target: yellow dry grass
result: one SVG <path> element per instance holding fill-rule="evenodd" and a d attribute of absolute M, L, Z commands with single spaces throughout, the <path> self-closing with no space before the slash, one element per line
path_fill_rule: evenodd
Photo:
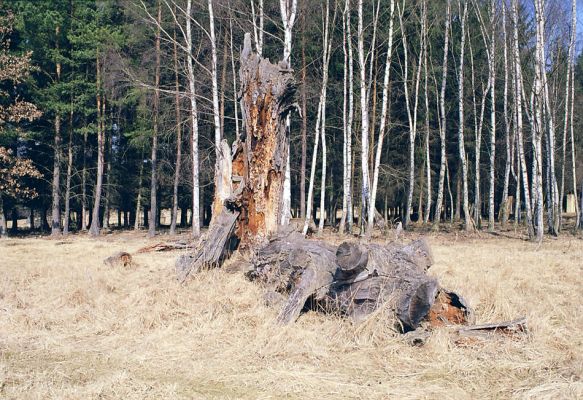
<path fill-rule="evenodd" d="M 461 292 L 475 309 L 478 322 L 505 320 L 524 315 L 528 318 L 530 336 L 521 339 L 503 338 L 465 346 L 455 345 L 452 333 L 444 328 L 435 333 L 424 347 L 410 347 L 401 336 L 394 334 L 379 315 L 360 325 L 333 317 L 310 313 L 302 316 L 295 324 L 281 328 L 272 323 L 277 312 L 263 306 L 261 289 L 238 275 L 218 270 L 201 273 L 183 287 L 174 280 L 173 262 L 178 253 L 139 254 L 134 257 L 138 265 L 131 269 L 105 267 L 101 260 L 121 249 L 132 252 L 149 243 L 145 237 L 125 233 L 94 239 L 78 235 L 62 242 L 40 238 L 12 239 L 0 241 L 0 399 L 170 399 L 174 398 L 215 399 L 461 399 L 480 398 L 563 399 L 583 397 L 583 308 L 581 302 L 583 283 L 583 240 L 571 236 L 545 242 L 540 246 L 515 239 L 485 237 L 456 240 L 455 236 L 430 236 L 437 264 L 430 270 L 447 287 Z"/>

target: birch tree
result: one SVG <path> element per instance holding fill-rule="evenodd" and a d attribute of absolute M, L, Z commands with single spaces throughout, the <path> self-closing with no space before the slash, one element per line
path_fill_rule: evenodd
<path fill-rule="evenodd" d="M 446 84 L 447 84 L 449 38 L 451 14 L 451 0 L 447 0 L 446 9 L 443 57 L 442 70 L 442 79 L 441 83 L 439 116 L 440 120 L 440 127 L 439 131 L 440 137 L 440 170 L 439 175 L 438 190 L 434 220 L 434 227 L 438 229 L 441 218 L 441 211 L 443 206 L 444 184 L 447 160 L 446 149 L 446 139 L 447 117 L 445 107 Z"/>
<path fill-rule="evenodd" d="M 501 224 L 502 228 L 506 226 L 509 217 L 508 200 L 510 174 L 512 166 L 512 158 L 514 153 L 511 148 L 510 125 L 510 118 L 508 112 L 508 91 L 509 73 L 507 36 L 506 15 L 506 11 L 507 5 L 506 0 L 503 0 L 501 8 L 502 12 L 502 29 L 504 77 L 503 102 L 503 110 L 505 134 L 505 145 L 506 153 L 503 188 L 502 197 L 500 206 Z"/>
<path fill-rule="evenodd" d="M 344 136 L 343 151 L 343 159 L 344 163 L 343 170 L 343 209 L 342 218 L 340 224 L 340 233 L 344 232 L 346 225 L 348 225 L 348 232 L 352 231 L 353 214 L 352 209 L 352 172 L 353 168 L 352 161 L 352 131 L 354 111 L 353 72 L 353 57 L 351 27 L 351 15 L 350 0 L 345 0 L 345 7 L 343 15 L 343 40 L 344 62 L 344 113 L 343 117 L 344 127 L 343 132 Z"/>
<path fill-rule="evenodd" d="M 513 61 L 515 73 L 514 72 L 515 84 L 514 82 L 515 90 L 514 97 L 515 101 L 516 131 L 517 149 L 524 194 L 524 201 L 526 213 L 526 223 L 529 238 L 534 239 L 534 231 L 532 219 L 532 212 L 530 198 L 530 191 L 528 185 L 528 174 L 524 150 L 523 131 L 523 122 L 522 115 L 523 111 L 522 100 L 522 88 L 523 84 L 522 79 L 522 70 L 520 61 L 519 34 L 519 11 L 518 0 L 512 0 L 513 10 Z M 516 215 L 519 215 L 520 209 L 517 202 L 517 208 Z M 517 194 L 519 193 L 518 189 L 519 185 L 517 187 Z"/>
<path fill-rule="evenodd" d="M 280 0 L 280 10 L 284 31 L 284 49 L 282 62 L 291 68 L 292 33 L 297 14 L 297 0 Z M 282 216 L 281 225 L 287 225 L 291 216 L 291 190 L 290 159 L 289 146 L 287 146 L 288 150 L 282 202 Z M 289 115 L 287 119 L 288 141 L 289 139 L 290 125 L 291 121 Z"/>
<path fill-rule="evenodd" d="M 327 155 L 326 138 L 326 109 L 327 87 L 329 72 L 329 65 L 332 42 L 329 30 L 330 21 L 329 0 L 326 0 L 325 8 L 324 27 L 324 36 L 323 45 L 324 49 L 323 58 L 323 83 L 321 107 L 321 130 L 322 152 L 321 190 L 320 193 L 320 216 L 318 230 L 319 234 L 322 234 L 324 226 L 326 176 Z"/>
<path fill-rule="evenodd" d="M 565 167 L 567 158 L 566 154 L 568 138 L 569 125 L 571 134 L 570 137 L 572 161 L 572 171 L 573 185 L 572 189 L 576 200 L 577 199 L 577 184 L 576 173 L 573 120 L 574 94 L 575 85 L 574 78 L 574 71 L 575 43 L 577 32 L 576 28 L 577 22 L 577 1 L 573 0 L 571 4 L 571 15 L 572 17 L 570 29 L 570 37 L 567 62 L 567 74 L 565 82 L 564 119 L 562 142 L 562 152 L 561 175 L 560 196 L 559 194 L 560 203 L 564 199 L 565 193 Z M 579 223 L 579 206 L 575 200 L 575 204 L 577 227 Z M 562 217 L 560 222 L 562 225 Z"/>
<path fill-rule="evenodd" d="M 158 183 L 157 178 L 157 163 L 158 141 L 159 122 L 160 96 L 159 90 L 160 86 L 160 38 L 161 34 L 160 30 L 161 22 L 161 5 L 159 0 L 157 6 L 157 27 L 155 43 L 155 55 L 156 59 L 155 64 L 155 86 L 153 106 L 153 131 L 152 142 L 151 165 L 151 177 L 150 200 L 150 213 L 148 235 L 153 237 L 156 233 L 156 225 L 158 220 L 157 197 L 157 187 Z"/>
<path fill-rule="evenodd" d="M 250 0 L 251 7 L 252 13 L 252 18 L 254 37 L 256 48 L 257 54 L 262 58 L 263 41 L 264 35 L 263 36 L 264 28 L 264 0 L 258 0 L 258 10 L 256 15 L 255 6 L 255 0 Z"/>
<path fill-rule="evenodd" d="M 198 115 L 195 86 L 195 78 L 193 62 L 192 43 L 192 28 L 191 24 L 192 6 L 192 0 L 187 0 L 186 15 L 186 31 L 185 36 L 187 55 L 187 62 L 190 108 L 190 115 L 191 129 L 192 175 L 192 234 L 197 238 L 200 234 L 200 222 L 199 199 L 199 164 L 198 141 L 199 132 L 198 131 Z"/>
<path fill-rule="evenodd" d="M 174 27 L 173 34 L 173 57 L 175 92 L 175 114 L 176 122 L 175 126 L 176 132 L 176 157 L 173 187 L 171 223 L 170 228 L 170 235 L 174 235 L 176 230 L 178 203 L 178 193 L 182 159 L 182 116 L 181 111 L 179 75 L 178 54 L 178 49 L 176 35 L 176 27 Z"/>
<path fill-rule="evenodd" d="M 374 216 L 374 210 L 369 210 L 370 200 L 370 186 L 368 158 L 369 150 L 369 113 L 368 104 L 367 81 L 366 62 L 364 46 L 364 34 L 363 11 L 363 0 L 358 0 L 358 56 L 360 76 L 361 129 L 361 168 L 362 172 L 361 207 L 361 225 L 364 229 L 368 217 L 368 213 L 372 212 Z"/>
<path fill-rule="evenodd" d="M 383 143 L 386 129 L 387 129 L 388 111 L 388 100 L 390 95 L 389 90 L 389 84 L 393 46 L 394 13 L 395 9 L 395 0 L 390 0 L 390 16 L 389 29 L 388 48 L 385 62 L 385 66 L 383 84 L 382 101 L 380 123 L 375 160 L 374 161 L 374 167 L 372 187 L 369 210 L 371 210 L 368 216 L 368 232 L 372 232 L 374 225 L 374 221 L 378 183 Z"/>
<path fill-rule="evenodd" d="M 458 143 L 460 162 L 462 171 L 463 201 L 463 208 L 465 225 L 465 230 L 471 230 L 472 226 L 471 217 L 469 213 L 468 194 L 467 165 L 464 136 L 464 121 L 465 117 L 464 110 L 464 57 L 466 34 L 467 8 L 467 0 L 460 0 L 459 4 L 461 19 L 461 42 L 459 68 L 458 79 L 459 83 L 458 88 L 459 114 Z M 462 1 L 463 3 L 463 12 L 462 9 Z"/>

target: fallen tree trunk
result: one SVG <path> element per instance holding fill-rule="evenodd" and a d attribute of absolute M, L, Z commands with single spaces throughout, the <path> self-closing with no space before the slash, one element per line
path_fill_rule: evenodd
<path fill-rule="evenodd" d="M 355 320 L 361 320 L 382 306 L 388 306 L 393 309 L 402 331 L 409 331 L 417 328 L 423 320 L 431 318 L 435 325 L 444 321 L 451 323 L 466 323 L 471 312 L 461 297 L 440 288 L 436 279 L 425 274 L 433 261 L 430 250 L 425 241 L 419 240 L 407 245 L 393 243 L 385 245 L 373 244 L 361 244 L 346 242 L 335 248 L 325 242 L 305 239 L 302 235 L 294 233 L 276 238 L 266 246 L 258 250 L 252 261 L 254 269 L 247 274 L 248 278 L 264 285 L 270 298 L 275 298 L 274 292 L 286 299 L 277 318 L 279 323 L 288 323 L 294 321 L 307 304 L 312 308 L 348 316 Z"/>

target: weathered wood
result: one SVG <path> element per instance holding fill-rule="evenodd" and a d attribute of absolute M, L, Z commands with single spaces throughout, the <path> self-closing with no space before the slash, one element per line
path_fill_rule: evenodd
<path fill-rule="evenodd" d="M 235 211 L 224 208 L 220 215 L 217 216 L 206 235 L 193 252 L 180 256 L 176 263 L 176 270 L 179 280 L 183 281 L 191 274 L 205 268 L 209 268 L 219 266 L 229 254 L 237 248 L 238 242 L 238 238 L 233 234 L 239 211 Z"/>
<path fill-rule="evenodd" d="M 427 243 L 421 240 L 405 245 L 393 243 L 385 245 L 344 242 L 338 248 L 321 241 L 309 240 L 298 234 L 291 233 L 274 239 L 266 246 L 258 250 L 252 261 L 254 269 L 246 275 L 252 280 L 261 282 L 269 293 L 276 293 L 287 297 L 276 320 L 280 323 L 289 323 L 296 319 L 309 300 L 312 307 L 347 316 L 360 321 L 381 306 L 388 306 L 393 309 L 402 331 L 409 331 L 418 327 L 422 320 L 427 319 L 439 293 L 452 293 L 440 290 L 436 279 L 426 275 L 426 270 L 432 263 L 432 257 Z M 465 323 L 467 314 L 465 302 L 448 302 L 451 311 L 457 310 L 458 319 L 451 319 L 451 323 Z M 438 307 L 433 314 L 434 319 L 450 317 Z M 277 298 L 273 294 L 268 298 Z M 457 299 L 457 295 L 450 294 Z"/>
<path fill-rule="evenodd" d="M 526 317 L 522 317 L 514 320 L 501 322 L 478 325 L 465 326 L 457 330 L 458 333 L 464 333 L 480 331 L 493 332 L 509 333 L 526 332 L 528 331 L 526 323 L 527 322 Z"/>
<path fill-rule="evenodd" d="M 252 52 L 250 35 L 246 33 L 241 58 L 240 76 L 241 84 L 240 98 L 245 130 L 233 159 L 233 176 L 241 178 L 240 190 L 241 194 L 237 200 L 241 213 L 236 233 L 240 239 L 242 247 L 251 247 L 267 239 L 270 234 L 277 232 L 282 211 L 281 206 L 285 171 L 288 154 L 288 144 L 285 119 L 295 105 L 294 100 L 296 86 L 291 69 L 280 64 L 276 65 Z"/>
<path fill-rule="evenodd" d="M 215 177 L 218 188 L 213 205 L 213 216 L 209 230 L 193 253 L 178 258 L 176 268 L 179 278 L 183 280 L 194 271 L 211 266 L 219 266 L 228 254 L 236 248 L 249 250 L 265 242 L 270 235 L 277 232 L 281 215 L 281 202 L 288 151 L 285 124 L 285 119 L 293 107 L 296 87 L 291 70 L 281 65 L 276 65 L 252 52 L 250 35 L 246 34 L 240 62 L 241 90 L 239 94 L 244 122 L 244 134 L 239 137 L 230 150 L 226 141 L 221 141 Z"/>
<path fill-rule="evenodd" d="M 104 264 L 110 267 L 119 267 L 117 266 L 126 267 L 131 267 L 133 264 L 132 256 L 126 252 L 119 252 L 103 260 Z"/>
<path fill-rule="evenodd" d="M 139 249 L 136 253 L 160 252 L 170 251 L 177 250 L 183 250 L 193 246 L 193 243 L 185 240 L 173 242 L 161 242 L 146 246 Z"/>
<path fill-rule="evenodd" d="M 348 242 L 344 242 L 337 248 L 336 255 L 336 262 L 341 270 L 344 272 L 359 273 L 366 267 L 368 260 L 368 252 L 366 248 L 355 243 Z"/>

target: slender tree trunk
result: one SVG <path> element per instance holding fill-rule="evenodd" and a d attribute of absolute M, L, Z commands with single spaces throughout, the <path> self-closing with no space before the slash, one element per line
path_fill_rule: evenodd
<path fill-rule="evenodd" d="M 369 148 L 369 115 L 366 70 L 366 61 L 364 49 L 364 35 L 363 12 L 363 0 L 358 0 L 358 52 L 360 76 L 360 90 L 361 112 L 361 167 L 362 171 L 361 216 L 360 224 L 363 229 L 360 234 L 364 234 L 365 221 L 367 220 L 369 212 L 373 212 L 369 209 L 370 199 L 370 186 L 368 158 Z"/>
<path fill-rule="evenodd" d="M 5 214 L 2 193 L 0 190 L 0 239 L 8 236 L 7 231 L 7 226 Z"/>
<path fill-rule="evenodd" d="M 560 194 L 559 197 L 561 205 L 565 195 L 565 177 L 566 153 L 568 138 L 567 134 L 569 123 L 569 117 L 571 94 L 570 86 L 575 84 L 572 81 L 572 72 L 574 60 L 574 55 L 576 35 L 576 25 L 577 21 L 576 6 L 576 0 L 572 0 L 572 12 L 571 31 L 567 63 L 567 71 L 564 107 L 564 121 L 562 141 L 562 153 Z M 576 181 L 574 178 L 574 193 L 576 193 Z M 562 213 L 561 211 L 561 226 L 562 224 Z M 577 201 L 575 201 L 576 209 L 577 207 Z"/>
<path fill-rule="evenodd" d="M 198 141 L 198 116 L 195 87 L 196 82 L 195 77 L 193 64 L 192 41 L 192 29 L 191 25 L 192 5 L 192 0 L 188 0 L 186 14 L 186 36 L 188 79 L 189 87 L 190 109 L 190 115 L 192 134 L 191 139 L 193 191 L 192 192 L 192 235 L 197 238 L 200 234 L 200 220 L 199 197 L 199 164 Z"/>
<path fill-rule="evenodd" d="M 69 134 L 68 153 L 67 170 L 66 181 L 65 204 L 65 212 L 63 224 L 63 234 L 68 236 L 69 232 L 70 212 L 70 203 L 71 181 L 72 170 L 73 160 L 73 110 L 71 109 L 69 121 Z"/>
<path fill-rule="evenodd" d="M 426 129 L 425 146 L 426 172 L 427 195 L 426 199 L 425 212 L 423 223 L 426 224 L 429 222 L 432 202 L 432 188 L 431 171 L 430 148 L 430 135 L 429 112 L 428 71 L 428 48 L 427 44 L 428 40 L 427 35 L 427 1 L 423 0 L 422 7 L 423 16 L 422 17 L 422 33 L 424 49 L 423 53 L 424 73 L 424 89 L 425 111 L 425 131 Z"/>
<path fill-rule="evenodd" d="M 182 122 L 180 104 L 180 96 L 179 91 L 180 87 L 179 82 L 178 57 L 178 53 L 176 37 L 176 30 L 174 27 L 173 35 L 174 39 L 173 46 L 173 57 L 175 81 L 175 105 L 176 127 L 176 160 L 173 187 L 172 213 L 171 218 L 170 235 L 174 235 L 176 231 L 177 216 L 178 208 L 178 193 L 182 159 Z"/>
<path fill-rule="evenodd" d="M 305 191 L 306 187 L 306 170 L 307 148 L 307 106 L 306 83 L 306 71 L 307 69 L 305 51 L 305 17 L 304 15 L 302 26 L 302 66 L 301 77 L 302 81 L 301 88 L 302 114 L 302 126 L 301 130 L 302 150 L 301 161 L 300 184 L 300 219 L 306 219 L 306 195 Z"/>
<path fill-rule="evenodd" d="M 214 200 L 212 210 L 212 214 L 213 218 L 221 212 L 223 205 L 223 200 L 227 188 L 223 187 L 223 183 L 222 179 L 223 173 L 221 169 L 223 157 L 229 157 L 221 151 L 222 130 L 221 125 L 218 82 L 218 76 L 217 51 L 215 30 L 214 21 L 213 0 L 208 0 L 209 26 L 211 45 L 211 54 L 212 58 L 211 69 L 212 93 L 214 133 L 215 162 L 214 185 Z"/>
<path fill-rule="evenodd" d="M 101 61 L 98 54 L 96 61 L 96 66 L 97 106 L 98 136 L 97 172 L 95 190 L 94 201 L 91 220 L 91 226 L 89 232 L 91 235 L 96 236 L 100 234 L 99 217 L 99 212 L 101 200 L 103 178 L 104 160 L 104 148 L 105 136 L 103 120 L 105 113 L 105 98 L 102 99 L 101 68 Z"/>
<path fill-rule="evenodd" d="M 513 46 L 516 87 L 515 100 L 517 143 L 517 148 L 519 156 L 520 168 L 522 176 L 522 181 L 524 192 L 527 230 L 529 238 L 534 239 L 534 229 L 532 221 L 532 211 L 530 201 L 530 193 L 528 185 L 528 173 L 524 151 L 522 115 L 523 111 L 522 102 L 522 74 L 521 70 L 519 46 L 518 35 L 519 13 L 518 0 L 513 0 Z"/>
<path fill-rule="evenodd" d="M 232 21 L 232 17 L 229 21 L 230 35 L 230 51 L 231 59 L 233 90 L 233 99 L 234 115 L 236 134 L 236 139 L 240 139 L 239 116 L 237 96 L 237 77 L 235 65 L 235 61 L 233 49 L 233 36 Z"/>
<path fill-rule="evenodd" d="M 509 215 L 508 203 L 509 183 L 510 174 L 512 166 L 512 160 L 513 153 L 511 149 L 510 126 L 510 119 L 508 113 L 508 61 L 506 15 L 506 1 L 504 1 L 501 6 L 502 10 L 503 45 L 504 65 L 504 83 L 503 106 L 505 132 L 506 154 L 504 178 L 502 198 L 500 208 L 501 206 L 501 225 L 504 229 L 507 223 Z"/>
<path fill-rule="evenodd" d="M 348 190 L 347 188 L 349 171 L 347 167 L 347 112 L 348 100 L 347 96 L 348 86 L 348 62 L 346 28 L 347 19 L 350 15 L 349 0 L 345 0 L 345 7 L 342 16 L 343 25 L 342 29 L 343 37 L 343 55 L 344 59 L 343 82 L 343 111 L 342 115 L 343 119 L 343 190 L 342 211 L 342 215 L 339 226 L 339 233 L 344 234 L 346 228 L 347 206 L 347 194 Z"/>
<path fill-rule="evenodd" d="M 321 129 L 322 151 L 322 165 L 321 180 L 320 203 L 320 217 L 318 229 L 319 234 L 322 234 L 324 225 L 325 196 L 326 182 L 327 151 L 326 142 L 326 106 L 327 94 L 328 70 L 329 65 L 332 42 L 329 31 L 330 20 L 329 11 L 329 0 L 326 0 L 326 5 L 324 29 L 324 40 L 323 44 L 324 50 L 323 92 L 321 105 L 322 109 L 321 114 Z"/>
<path fill-rule="evenodd" d="M 280 10 L 284 31 L 284 49 L 282 62 L 286 65 L 291 68 L 292 35 L 297 13 L 297 0 L 280 0 Z M 291 167 L 290 163 L 289 142 L 291 123 L 291 121 L 289 114 L 286 121 L 287 131 L 287 155 L 282 202 L 281 225 L 287 225 L 291 216 Z"/>
<path fill-rule="evenodd" d="M 488 230 L 493 233 L 494 229 L 495 217 L 495 204 L 494 200 L 495 192 L 495 165 L 496 143 L 496 99 L 495 95 L 496 91 L 496 70 L 495 53 L 496 35 L 495 16 L 496 12 L 495 7 L 495 0 L 491 0 L 490 7 L 491 17 L 490 15 L 491 39 L 491 44 L 490 55 L 488 59 L 489 69 L 489 79 L 491 83 L 490 93 L 491 107 L 490 119 L 491 123 L 490 130 L 490 164 L 489 169 L 490 175 L 489 190 L 488 223 Z"/>
<path fill-rule="evenodd" d="M 104 208 L 102 218 L 102 229 L 109 229 L 110 209 L 111 184 L 110 180 L 111 172 L 111 153 L 112 155 L 111 143 L 112 141 L 110 137 L 109 141 L 105 140 L 109 144 L 106 151 L 109 153 L 105 157 L 105 167 L 106 171 L 105 175 L 104 196 Z M 105 119 L 105 113 L 103 117 Z"/>
<path fill-rule="evenodd" d="M 262 58 L 263 38 L 264 12 L 263 0 L 259 0 L 258 9 L 259 25 L 257 25 L 257 19 L 255 9 L 255 0 L 250 0 L 251 7 L 252 13 L 252 18 L 255 42 L 257 53 Z"/>
<path fill-rule="evenodd" d="M 160 45 L 161 23 L 161 5 L 160 0 L 157 1 L 157 29 L 155 43 L 155 88 L 153 106 L 153 131 L 151 155 L 150 209 L 150 214 L 148 229 L 148 236 L 155 236 L 156 232 L 156 224 L 158 220 L 157 191 L 158 182 L 157 175 L 157 163 L 158 141 L 159 125 L 160 97 L 159 91 L 160 83 Z"/>
<path fill-rule="evenodd" d="M 353 225 L 353 185 L 355 173 L 355 166 L 353 162 L 352 137 L 352 131 L 354 116 L 354 67 L 354 63 L 352 43 L 351 22 L 351 17 L 350 0 L 346 0 L 348 4 L 346 10 L 346 25 L 347 37 L 348 59 L 348 117 L 346 131 L 346 146 L 347 168 L 346 196 L 347 208 L 346 220 L 347 219 L 348 232 L 351 233 Z"/>
<path fill-rule="evenodd" d="M 382 104 L 381 109 L 381 118 L 377 143 L 376 155 L 374 159 L 373 178 L 372 188 L 369 209 L 373 211 L 368 214 L 368 232 L 372 232 L 374 225 L 374 211 L 376 204 L 380 166 L 384 137 L 386 130 L 388 114 L 389 84 L 390 75 L 393 44 L 394 17 L 395 5 L 395 1 L 391 0 L 390 5 L 390 15 L 389 30 L 388 49 L 385 63 L 385 67 L 383 83 Z"/>
<path fill-rule="evenodd" d="M 459 0 L 463 2 L 463 14 L 461 20 L 461 47 L 459 73 L 458 97 L 459 105 L 459 119 L 458 142 L 460 161 L 462 172 L 463 200 L 463 207 L 465 226 L 465 230 L 468 231 L 472 229 L 471 217 L 469 212 L 468 195 L 467 164 L 465 149 L 464 132 L 464 55 L 466 35 L 467 7 L 467 0 Z M 460 14 L 462 13 L 460 8 Z"/>
<path fill-rule="evenodd" d="M 87 131 L 84 132 L 83 153 L 83 158 L 82 181 L 82 195 L 81 200 L 82 204 L 81 217 L 81 231 L 87 231 L 87 226 L 88 214 L 89 214 L 87 206 L 88 203 L 87 198 L 87 192 L 86 188 L 87 184 L 87 168 L 86 164 L 87 144 Z"/>
<path fill-rule="evenodd" d="M 137 231 L 140 229 L 139 217 L 142 207 L 142 183 L 143 179 L 144 161 L 144 152 L 142 149 L 142 154 L 140 160 L 140 164 L 137 189 L 136 207 L 135 212 L 134 230 Z M 143 222 L 145 225 L 145 220 Z"/>
<path fill-rule="evenodd" d="M 435 229 L 438 229 L 441 217 L 441 212 L 443 204 L 444 181 L 447 162 L 446 146 L 447 118 L 445 107 L 445 100 L 447 77 L 447 75 L 449 39 L 451 6 L 451 0 L 447 0 L 446 13 L 443 61 L 442 68 L 442 78 L 440 96 L 440 140 L 440 167 L 437 198 L 436 203 L 436 207 L 434 221 L 434 225 Z"/>
<path fill-rule="evenodd" d="M 400 25 L 402 34 L 404 57 L 404 90 L 409 127 L 409 181 L 407 201 L 405 215 L 405 228 L 411 224 L 410 216 L 412 212 L 412 203 L 415 184 L 415 142 L 417 130 L 417 125 L 418 97 L 424 48 L 423 43 L 418 58 L 418 63 L 415 75 L 414 88 L 414 103 L 413 110 L 411 110 L 410 99 L 408 84 L 408 54 L 407 37 L 402 17 L 404 11 L 399 10 Z"/>
<path fill-rule="evenodd" d="M 227 37 L 227 33 L 226 29 L 223 38 L 223 53 L 222 66 L 220 92 L 220 118 L 221 134 L 221 138 L 225 137 L 224 136 L 225 118 L 225 101 L 226 85 L 226 81 L 228 65 Z"/>
<path fill-rule="evenodd" d="M 544 113 L 543 82 L 542 71 L 545 67 L 543 47 L 544 26 L 542 21 L 544 10 L 541 5 L 539 0 L 535 0 L 536 38 L 535 67 L 535 78 L 533 92 L 534 107 L 533 108 L 532 118 L 534 122 L 533 139 L 533 170 L 532 174 L 533 178 L 532 187 L 534 201 L 536 237 L 539 242 L 542 241 L 544 230 L 544 216 L 543 189 L 542 170 L 543 166 L 542 153 L 542 140 L 544 133 L 543 111 Z"/>
<path fill-rule="evenodd" d="M 57 236 L 61 234 L 60 196 L 60 174 L 61 152 L 61 118 L 57 109 L 55 115 L 54 157 L 52 187 L 52 213 L 51 236 Z M 57 26 L 55 30 L 56 42 L 56 52 L 59 53 L 59 42 L 60 26 Z M 61 68 L 61 63 L 57 61 L 56 66 L 57 83 L 60 82 Z"/>

